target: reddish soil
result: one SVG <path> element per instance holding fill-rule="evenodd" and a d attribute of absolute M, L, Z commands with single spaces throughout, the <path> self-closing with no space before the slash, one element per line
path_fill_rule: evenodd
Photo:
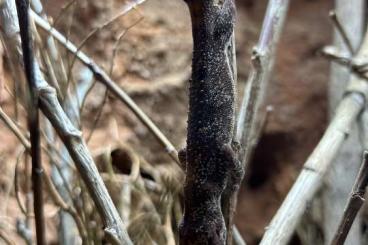
<path fill-rule="evenodd" d="M 329 63 L 317 55 L 317 50 L 330 42 L 331 25 L 328 20 L 328 11 L 332 8 L 330 0 L 293 0 L 278 52 L 274 75 L 271 78 L 267 100 L 274 108 L 258 146 L 241 190 L 236 217 L 237 226 L 249 244 L 257 244 L 262 236 L 264 230 L 294 181 L 302 165 L 322 135 L 327 119 L 326 99 Z M 190 22 L 185 5 L 181 0 L 149 0 L 139 8 L 115 22 L 88 41 L 84 50 L 108 70 L 110 65 L 114 45 L 121 31 L 135 22 L 143 15 L 144 19 L 127 33 L 119 47 L 112 76 L 133 98 L 179 149 L 185 144 L 187 101 L 187 81 L 190 75 L 191 43 Z M 120 141 L 132 144 L 138 152 L 154 163 L 161 163 L 171 161 L 163 152 L 161 147 L 146 129 L 123 104 L 110 96 L 90 145 L 93 152 L 99 150 L 102 142 L 104 146 Z M 244 86 L 250 67 L 250 48 L 256 44 L 262 23 L 267 1 L 263 0 L 253 1 L 238 1 L 237 48 L 240 89 Z M 78 43 L 91 30 L 108 19 L 116 13 L 123 0 L 103 1 L 79 1 L 72 27 L 71 39 Z M 0 179 L 0 200 L 3 197 L 11 176 L 19 144 L 4 126 L 0 124 L 0 171 L 7 174 Z M 89 132 L 103 96 L 103 87 L 96 86 L 88 100 L 83 113 L 83 122 L 85 134 Z M 56 17 L 64 1 L 53 1 L 46 8 L 47 12 Z M 1 105 L 12 117 L 11 97 L 4 91 Z M 8 212 L 0 214 L 12 217 L 20 215 L 19 209 L 11 208 Z M 9 219 L 9 225 L 14 226 L 15 219 Z M 15 202 L 11 195 L 11 203 Z"/>

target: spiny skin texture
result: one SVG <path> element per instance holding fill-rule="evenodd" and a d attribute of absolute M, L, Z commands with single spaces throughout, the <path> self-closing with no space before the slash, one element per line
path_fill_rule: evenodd
<path fill-rule="evenodd" d="M 235 9 L 234 0 L 186 0 L 190 10 L 192 21 L 193 43 L 192 77 L 189 89 L 189 104 L 187 148 L 179 154 L 179 158 L 186 163 L 186 179 L 184 191 L 185 199 L 185 207 L 184 216 L 180 228 L 180 244 L 225 244 L 226 238 L 226 230 L 223 216 L 221 210 L 221 194 L 232 179 L 233 173 L 237 172 L 236 176 L 242 176 L 241 171 L 236 171 L 239 165 L 231 146 L 234 126 L 235 110 L 235 85 L 226 51 L 230 43 L 235 20 Z M 235 184 L 234 189 L 239 187 Z"/>

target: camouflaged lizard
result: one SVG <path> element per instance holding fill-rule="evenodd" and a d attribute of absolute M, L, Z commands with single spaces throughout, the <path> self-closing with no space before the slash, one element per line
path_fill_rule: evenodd
<path fill-rule="evenodd" d="M 189 89 L 189 105 L 187 143 L 186 149 L 180 152 L 180 159 L 186 166 L 186 178 L 184 191 L 185 201 L 184 217 L 180 226 L 180 244 L 225 244 L 226 238 L 226 231 L 224 219 L 221 210 L 221 194 L 229 185 L 233 188 L 238 188 L 238 183 L 242 176 L 240 165 L 232 148 L 232 139 L 234 127 L 235 111 L 235 83 L 227 51 L 231 41 L 235 19 L 235 7 L 234 0 L 185 0 L 189 7 L 192 21 L 193 46 L 192 73 Z"/>

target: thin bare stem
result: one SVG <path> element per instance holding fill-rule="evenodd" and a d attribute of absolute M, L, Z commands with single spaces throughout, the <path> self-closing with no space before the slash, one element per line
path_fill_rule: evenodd
<path fill-rule="evenodd" d="M 363 155 L 363 159 L 362 164 L 355 183 L 353 187 L 351 195 L 347 204 L 344 211 L 341 221 L 333 239 L 330 245 L 342 245 L 344 244 L 351 227 L 358 213 L 365 201 L 364 197 L 368 183 L 368 153 L 366 150 Z"/>
<path fill-rule="evenodd" d="M 8 126 L 8 127 L 21 142 L 28 150 L 31 147 L 29 142 L 27 138 L 23 136 L 22 132 L 21 132 L 16 124 L 12 121 L 10 117 L 6 115 L 6 114 L 2 109 L 0 106 L 0 118 L 4 123 L 4 124 Z"/>
<path fill-rule="evenodd" d="M 283 245 L 287 243 L 291 237 L 299 221 L 303 215 L 309 201 L 313 198 L 315 194 L 320 188 L 323 182 L 323 178 L 332 163 L 342 144 L 349 134 L 353 124 L 357 120 L 358 116 L 362 111 L 365 105 L 368 92 L 368 86 L 365 80 L 352 75 L 352 77 L 348 84 L 347 90 L 342 100 L 339 104 L 332 120 L 320 141 L 305 163 L 302 171 L 289 192 L 286 198 L 269 225 L 263 238 L 260 245 Z M 367 32 L 365 38 L 358 54 L 357 58 L 366 56 L 368 52 L 368 35 Z"/>
<path fill-rule="evenodd" d="M 143 20 L 143 16 L 137 21 L 127 28 L 121 32 L 117 39 L 117 40 L 114 45 L 112 55 L 110 66 L 109 74 L 111 77 L 113 70 L 114 66 L 116 57 L 118 52 L 118 47 L 121 41 L 128 31 L 139 23 Z M 91 130 L 89 134 L 86 139 L 87 144 L 92 137 L 92 136 L 96 128 L 103 111 L 103 109 L 107 101 L 108 97 L 108 89 L 106 88 L 104 95 L 103 101 L 100 106 L 96 116 L 93 122 Z"/>
<path fill-rule="evenodd" d="M 237 155 L 244 173 L 245 172 L 253 149 L 260 135 L 255 135 L 263 130 L 257 129 L 257 113 L 261 104 L 270 77 L 272 72 L 276 49 L 282 32 L 289 5 L 289 0 L 270 0 L 268 5 L 263 24 L 262 31 L 257 46 L 254 48 L 251 60 L 252 64 L 252 68 L 246 85 L 238 119 L 236 123 L 235 136 L 234 141 L 240 144 L 240 149 Z M 232 229 L 233 225 L 233 216 L 235 211 L 237 200 L 237 192 L 225 191 L 223 208 L 224 216 L 227 221 L 228 229 Z"/>
<path fill-rule="evenodd" d="M 173 145 L 159 129 L 151 120 L 128 95 L 90 58 L 86 54 L 81 51 L 78 51 L 77 47 L 63 36 L 60 32 L 50 26 L 51 25 L 32 11 L 31 14 L 37 24 L 46 31 L 50 33 L 55 39 L 65 46 L 68 51 L 76 55 L 81 62 L 91 70 L 97 80 L 103 84 L 120 100 L 124 103 L 151 132 L 156 138 L 165 148 L 165 149 L 169 155 L 175 162 L 179 164 L 179 160 L 177 155 L 177 151 Z M 143 2 L 142 0 L 138 2 Z"/>
<path fill-rule="evenodd" d="M 5 243 L 5 244 L 10 245 L 14 245 L 17 244 L 13 241 L 12 240 L 7 234 L 7 233 L 0 229 L 0 237 Z"/>
<path fill-rule="evenodd" d="M 63 198 L 60 195 L 56 189 L 52 181 L 48 175 L 44 173 L 44 178 L 46 185 L 48 191 L 54 203 L 64 211 L 69 213 L 74 219 L 76 223 L 83 242 L 83 244 L 88 244 L 87 233 L 85 225 L 82 220 L 82 219 L 75 209 L 71 206 L 64 202 Z"/>
<path fill-rule="evenodd" d="M 36 80 L 36 88 L 40 96 L 40 108 L 49 120 L 66 146 L 80 173 L 96 206 L 105 227 L 105 235 L 107 240 L 114 243 L 118 241 L 123 244 L 132 244 L 124 225 L 99 174 L 92 157 L 79 131 L 75 128 L 63 110 L 56 96 L 55 89 L 51 88 L 45 80 L 40 70 L 38 63 L 34 60 L 34 69 Z M 13 47 L 11 50 L 16 50 L 20 48 L 19 35 L 19 27 L 16 23 L 17 14 L 16 14 L 13 1 L 9 0 L 5 0 L 0 9 L 1 24 L 5 27 L 6 44 Z M 22 55 L 18 52 L 13 54 L 21 61 Z"/>
<path fill-rule="evenodd" d="M 259 138 L 254 136 L 254 132 L 256 128 L 255 124 L 257 115 L 256 114 L 266 87 L 272 72 L 276 49 L 282 32 L 289 5 L 289 0 L 271 0 L 269 2 L 263 25 L 261 34 L 257 45 L 253 50 L 253 54 L 251 59 L 252 63 L 252 69 L 249 76 L 247 84 L 244 91 L 244 95 L 237 123 L 235 141 L 241 143 L 241 149 L 239 153 L 240 160 L 245 168 L 248 163 L 252 145 L 251 138 Z"/>
<path fill-rule="evenodd" d="M 34 199 L 34 208 L 36 228 L 36 237 L 38 245 L 42 245 L 46 244 L 44 213 L 43 202 L 42 178 L 43 172 L 41 158 L 41 144 L 40 139 L 39 116 L 38 107 L 39 109 L 39 96 L 36 82 L 32 39 L 30 29 L 28 9 L 29 8 L 27 0 L 17 0 L 16 4 L 18 15 L 23 56 L 23 63 L 27 80 L 28 82 L 30 93 L 30 106 L 28 116 L 28 123 L 30 134 L 31 147 L 32 165 L 32 176 Z"/>
<path fill-rule="evenodd" d="M 341 36 L 343 40 L 344 43 L 348 49 L 351 55 L 355 54 L 354 53 L 354 49 L 352 44 L 348 37 L 347 33 L 344 28 L 335 11 L 330 11 L 329 16 L 330 17 L 338 32 Z"/>

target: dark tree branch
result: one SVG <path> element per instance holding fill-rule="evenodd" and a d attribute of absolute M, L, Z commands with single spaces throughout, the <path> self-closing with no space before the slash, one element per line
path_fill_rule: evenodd
<path fill-rule="evenodd" d="M 30 133 L 32 164 L 32 176 L 34 199 L 34 208 L 36 228 L 36 232 L 37 244 L 40 245 L 46 244 L 44 215 L 42 185 L 42 178 L 43 172 L 41 160 L 40 131 L 39 127 L 38 98 L 38 90 L 36 85 L 36 81 L 34 69 L 34 62 L 33 47 L 31 37 L 29 20 L 28 9 L 29 4 L 27 0 L 16 0 L 21 40 L 23 53 L 23 60 L 25 72 L 29 87 L 30 93 L 30 99 L 28 117 L 28 125 Z"/>
<path fill-rule="evenodd" d="M 364 197 L 368 183 L 368 153 L 366 150 L 363 155 L 363 161 L 355 183 L 349 200 L 346 207 L 341 221 L 333 239 L 330 245 L 344 245 L 345 241 L 353 223 L 360 209 L 365 201 Z"/>
<path fill-rule="evenodd" d="M 232 138 L 234 129 L 235 111 L 235 85 L 230 58 L 227 54 L 227 50 L 232 43 L 232 37 L 235 18 L 235 7 L 234 0 L 187 0 L 192 20 L 193 46 L 192 75 L 189 91 L 189 105 L 187 147 L 180 155 L 180 159 L 186 164 L 186 181 L 184 190 L 185 200 L 185 206 L 184 217 L 180 229 L 180 244 L 225 244 L 226 238 L 226 228 L 221 209 L 221 195 L 226 188 L 238 189 L 242 174 L 240 165 L 235 156 L 232 146 Z"/>

